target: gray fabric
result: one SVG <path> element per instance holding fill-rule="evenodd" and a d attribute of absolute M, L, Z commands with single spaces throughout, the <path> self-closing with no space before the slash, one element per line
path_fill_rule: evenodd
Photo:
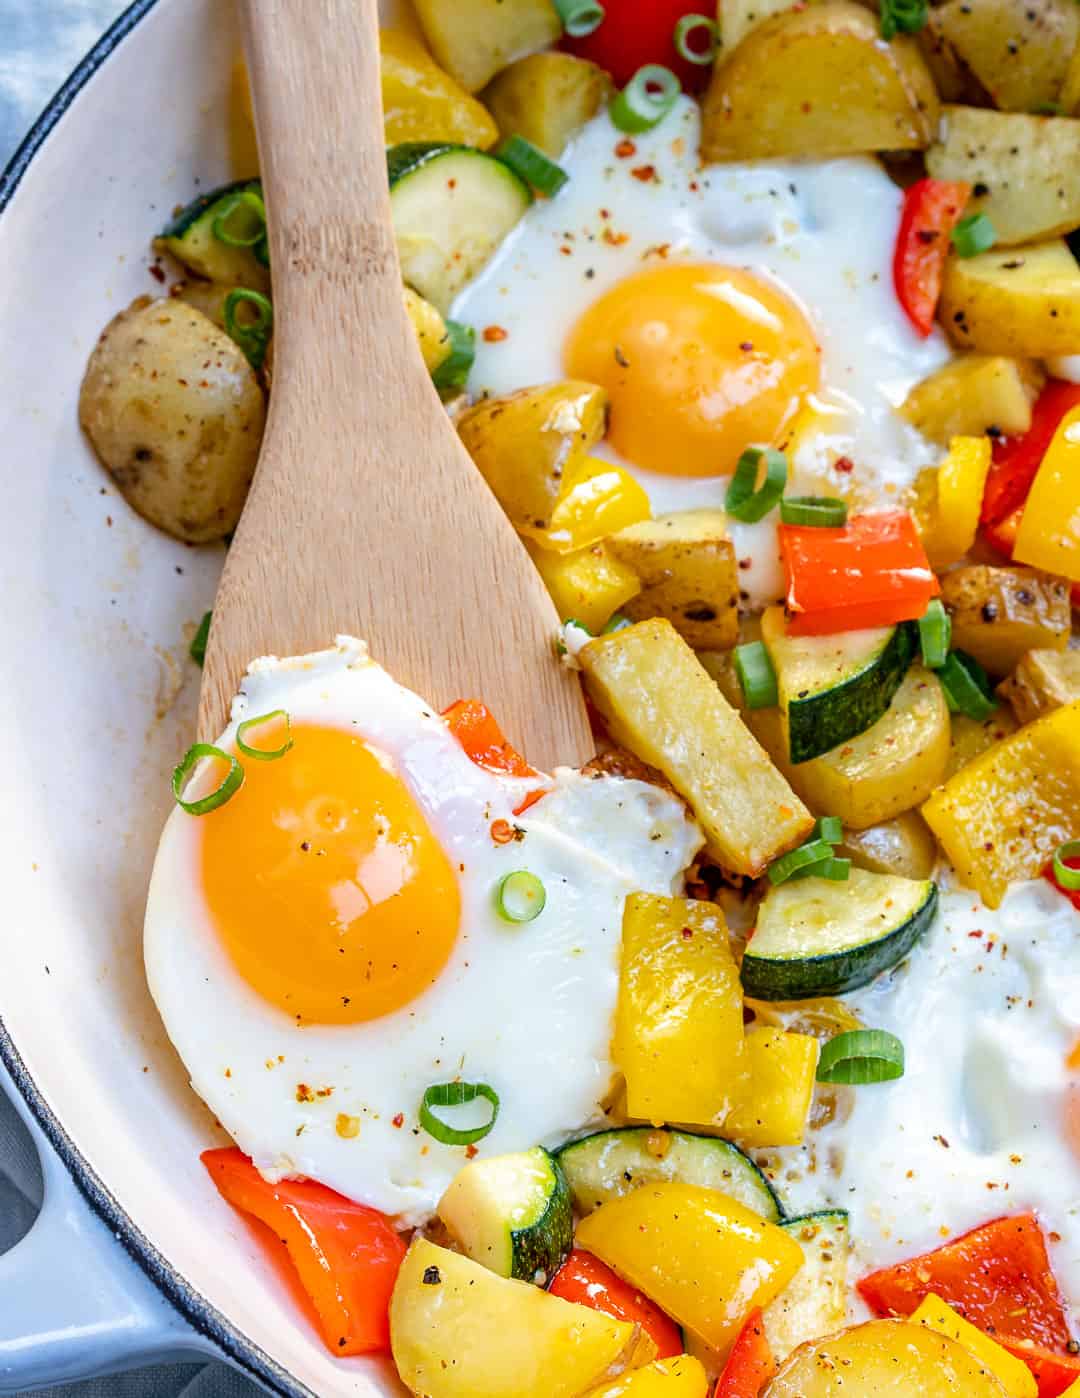
<path fill-rule="evenodd" d="M 4 165 L 48 99 L 105 28 L 126 8 L 127 0 L 0 0 L 0 169 Z M 263 1391 L 222 1364 L 197 1364 L 155 1368 L 46 1390 L 54 1398 L 255 1398 Z M 27 1133 L 12 1108 L 0 1092 L 0 1253 L 6 1251 L 29 1230 L 41 1201 L 41 1179 L 36 1156 Z"/>

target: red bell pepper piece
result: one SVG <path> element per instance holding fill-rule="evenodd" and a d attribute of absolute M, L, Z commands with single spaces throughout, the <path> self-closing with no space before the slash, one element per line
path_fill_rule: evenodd
<path fill-rule="evenodd" d="M 686 15 L 703 13 L 711 8 L 697 0 L 604 0 L 605 18 L 593 33 L 583 38 L 564 37 L 562 47 L 573 54 L 593 62 L 610 72 L 617 86 L 624 86 L 638 69 L 647 64 L 659 64 L 674 70 L 686 91 L 700 91 L 709 80 L 712 64 L 693 64 L 680 56 L 674 45 L 674 34 L 677 21 Z"/>
<path fill-rule="evenodd" d="M 641 1328 L 657 1345 L 657 1358 L 675 1357 L 685 1351 L 680 1327 L 650 1300 L 620 1278 L 593 1254 L 580 1249 L 573 1249 L 549 1286 L 551 1294 L 604 1313 L 617 1319 L 639 1324 Z"/>
<path fill-rule="evenodd" d="M 985 486 L 981 516 L 984 525 L 996 525 L 1024 504 L 1040 465 L 1063 417 L 1080 403 L 1080 386 L 1063 380 L 1049 379 L 1033 407 L 1031 425 L 1028 431 L 1018 436 L 999 439 L 994 445 L 993 458 Z"/>
<path fill-rule="evenodd" d="M 284 1181 L 275 1185 L 268 1183 L 238 1148 L 205 1150 L 201 1158 L 220 1193 L 231 1205 L 263 1222 L 282 1240 L 302 1285 L 318 1315 L 326 1345 L 335 1355 L 344 1356 L 390 1351 L 388 1304 L 407 1245 L 384 1215 L 313 1181 Z"/>
<path fill-rule="evenodd" d="M 940 295 L 951 233 L 971 193 L 971 184 L 922 178 L 906 190 L 894 255 L 893 269 L 895 289 L 901 305 L 920 334 L 928 336 L 932 328 Z"/>
<path fill-rule="evenodd" d="M 780 547 L 787 579 L 788 631 L 794 635 L 816 635 L 885 625 L 920 618 L 939 587 L 909 511 L 893 510 L 851 516 L 843 528 L 779 525 Z"/>
<path fill-rule="evenodd" d="M 997 1341 L 1008 1351 L 1028 1365 L 1037 1381 L 1039 1398 L 1059 1398 L 1072 1384 L 1080 1379 L 1080 1357 L 1069 1354 L 1059 1354 L 1025 1341 L 996 1336 Z"/>
<path fill-rule="evenodd" d="M 961 1236 L 931 1252 L 866 1276 L 857 1285 L 865 1303 L 880 1315 L 909 1316 L 928 1294 L 935 1293 L 972 1323 L 996 1339 L 1025 1340 L 1053 1352 L 1065 1354 L 1071 1338 L 1039 1223 L 1032 1212 L 998 1218 Z"/>
<path fill-rule="evenodd" d="M 765 1332 L 760 1308 L 755 1308 L 747 1318 L 737 1338 L 715 1388 L 713 1398 L 757 1398 L 765 1383 L 776 1375 L 778 1368 Z"/>
<path fill-rule="evenodd" d="M 469 757 L 475 764 L 489 771 L 517 777 L 535 777 L 540 775 L 505 738 L 497 722 L 486 705 L 478 700 L 457 700 L 442 712 L 442 717 Z"/>

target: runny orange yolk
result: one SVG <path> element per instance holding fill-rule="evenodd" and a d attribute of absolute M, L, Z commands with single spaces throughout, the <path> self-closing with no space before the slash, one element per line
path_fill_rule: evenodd
<path fill-rule="evenodd" d="M 293 728 L 293 748 L 273 762 L 244 759 L 245 783 L 228 803 L 200 818 L 202 884 L 213 923 L 239 973 L 256 992 L 303 1023 L 343 1024 L 370 1020 L 407 1005 L 435 982 L 453 950 L 460 923 L 460 894 L 454 871 L 408 789 L 387 763 L 352 732 L 300 724 Z"/>
<path fill-rule="evenodd" d="M 568 375 L 603 385 L 611 400 L 610 442 L 621 455 L 638 467 L 680 477 L 730 474 L 747 445 L 776 445 L 806 396 L 820 384 L 819 345 L 801 308 L 775 285 L 745 270 L 721 265 L 672 263 L 650 267 L 625 278 L 600 297 L 578 320 L 564 348 Z"/>

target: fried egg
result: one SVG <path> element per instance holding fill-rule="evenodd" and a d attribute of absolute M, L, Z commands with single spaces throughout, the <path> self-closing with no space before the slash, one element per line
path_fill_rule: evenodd
<path fill-rule="evenodd" d="M 561 160 L 571 180 L 555 199 L 535 203 L 480 277 L 457 298 L 452 314 L 477 329 L 477 355 L 468 386 L 472 395 L 497 394 L 570 376 L 601 383 L 611 396 L 610 432 L 597 453 L 628 467 L 646 487 L 654 513 L 722 504 L 726 480 L 745 446 L 782 445 L 793 464 L 792 492 L 841 495 L 857 504 L 886 503 L 942 454 L 894 411 L 912 385 L 949 360 L 951 351 L 939 330 L 925 341 L 912 328 L 896 300 L 891 265 L 903 194 L 870 157 L 700 166 L 698 106 L 685 97 L 655 130 L 628 138 L 602 113 L 579 134 Z M 741 581 L 755 606 L 778 600 L 782 588 L 773 517 L 758 526 L 731 525 L 737 552 L 750 562 Z"/>
<path fill-rule="evenodd" d="M 251 665 L 220 746 L 233 752 L 239 723 L 284 709 L 293 746 L 276 761 L 242 758 L 245 782 L 227 803 L 198 818 L 177 807 L 167 823 L 156 859 L 145 922 L 145 959 L 151 991 L 196 1092 L 267 1177 L 307 1176 L 409 1223 L 426 1218 L 466 1157 L 465 1147 L 441 1144 L 420 1125 L 420 1103 L 428 1086 L 457 1080 L 488 1084 L 500 1099 L 494 1127 L 473 1151 L 496 1153 L 558 1142 L 598 1121 L 615 1072 L 610 1056 L 623 900 L 629 891 L 676 892 L 702 837 L 677 798 L 645 782 L 559 770 L 552 778 L 506 776 L 474 765 L 440 716 L 370 659 L 363 643 L 340 637 L 334 650 Z M 547 902 L 532 922 L 512 923 L 499 914 L 495 895 L 504 876 L 520 869 L 541 879 Z M 474 1125 L 491 1107 L 483 1099 L 460 1109 L 453 1125 Z M 548 794 L 515 815 L 539 783 Z"/>

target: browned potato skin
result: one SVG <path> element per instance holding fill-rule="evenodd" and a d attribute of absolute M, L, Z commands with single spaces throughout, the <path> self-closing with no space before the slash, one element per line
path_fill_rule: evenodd
<path fill-rule="evenodd" d="M 757 26 L 716 69 L 703 104 L 702 156 L 706 163 L 808 155 L 825 157 L 885 150 L 922 149 L 930 143 L 936 129 L 939 103 L 928 68 L 913 40 L 904 36 L 886 44 L 881 38 L 878 19 L 852 0 L 828 0 L 821 4 L 778 15 Z"/>
<path fill-rule="evenodd" d="M 966 65 L 987 90 L 994 105 L 1005 112 L 1029 112 L 1059 99 L 1080 34 L 1080 17 L 1075 0 L 948 0 L 934 11 L 937 27 Z"/>
<path fill-rule="evenodd" d="M 925 25 L 915 37 L 940 98 L 944 102 L 969 104 L 975 106 L 991 105 L 991 99 L 985 89 L 945 35 L 938 17 L 939 10 L 931 8 Z"/>
<path fill-rule="evenodd" d="M 80 392 L 79 419 L 102 462 L 131 506 L 158 528 L 186 543 L 205 543 L 223 538 L 236 527 L 255 467 L 265 420 L 265 399 L 255 375 L 239 347 L 198 310 L 175 299 L 139 299 L 109 323 L 91 355 Z"/>
<path fill-rule="evenodd" d="M 1031 722 L 1045 713 L 1080 699 L 1080 651 L 1068 650 L 1037 649 L 1027 651 L 1011 675 L 997 687 L 997 694 L 1009 703 L 1020 725 Z"/>
<path fill-rule="evenodd" d="M 942 578 L 942 600 L 952 617 L 952 644 L 978 661 L 993 676 L 1009 675 L 1028 651 L 1035 649 L 1065 650 L 1071 630 L 1070 584 L 1061 579 L 1027 568 L 972 565 L 956 569 Z"/>
<path fill-rule="evenodd" d="M 958 356 L 914 386 L 898 411 L 927 438 L 946 447 L 954 436 L 981 436 L 991 429 L 1010 435 L 1018 435 L 1030 429 L 1033 403 L 1045 381 L 1045 376 L 1036 361 L 1011 359 L 1003 356 L 969 354 Z"/>

